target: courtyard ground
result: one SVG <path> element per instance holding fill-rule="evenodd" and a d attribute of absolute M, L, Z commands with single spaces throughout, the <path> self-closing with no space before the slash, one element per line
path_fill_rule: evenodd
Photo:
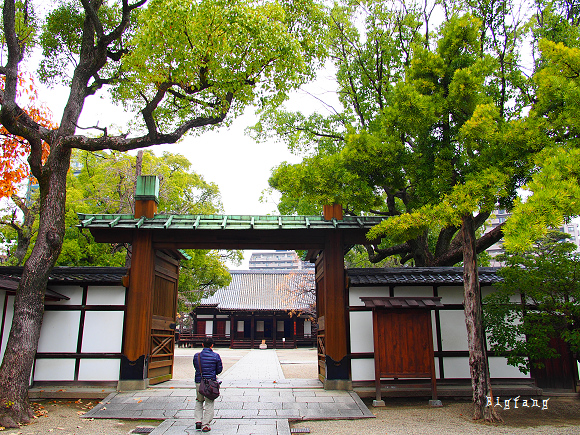
<path fill-rule="evenodd" d="M 437 433 L 486 434 L 491 432 L 495 434 L 580 434 L 580 399 L 576 397 L 549 397 L 548 409 L 543 410 L 539 407 L 518 407 L 500 411 L 505 423 L 492 425 L 472 421 L 472 404 L 464 401 L 451 402 L 445 401 L 443 407 L 437 408 L 428 406 L 425 400 L 389 400 L 385 408 L 373 408 L 370 401 L 364 400 L 376 419 L 295 422 L 290 425 L 294 428 L 308 428 L 312 435 L 414 434 Z M 82 414 L 92 408 L 97 402 L 85 400 L 44 400 L 33 404 L 38 417 L 32 423 L 17 429 L 7 429 L 1 432 L 6 434 L 39 435 L 55 434 L 70 435 L 116 435 L 127 434 L 139 426 L 157 426 L 161 421 L 93 420 L 80 418 Z M 316 377 L 316 351 L 312 349 L 278 350 L 277 352 L 285 377 L 311 379 Z M 197 349 L 177 349 L 174 372 L 176 379 L 189 379 L 193 377 L 192 358 Z M 245 355 L 249 350 L 217 349 L 222 358 L 225 371 Z"/>

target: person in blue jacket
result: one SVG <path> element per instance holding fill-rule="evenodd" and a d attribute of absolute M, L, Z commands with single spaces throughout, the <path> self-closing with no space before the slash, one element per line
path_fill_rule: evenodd
<path fill-rule="evenodd" d="M 210 424 L 214 416 L 214 400 L 211 400 L 199 393 L 202 374 L 204 378 L 216 380 L 217 375 L 221 373 L 223 368 L 221 357 L 213 351 L 214 340 L 210 337 L 205 337 L 203 341 L 203 347 L 202 351 L 194 355 L 193 362 L 195 368 L 196 400 L 194 415 L 196 422 L 196 429 L 205 432 L 211 431 Z"/>

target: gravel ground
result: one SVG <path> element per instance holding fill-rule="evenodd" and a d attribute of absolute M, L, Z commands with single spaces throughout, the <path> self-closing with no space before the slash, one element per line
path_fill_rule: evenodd
<path fill-rule="evenodd" d="M 425 400 L 390 400 L 385 408 L 373 408 L 370 401 L 365 401 L 371 412 L 376 415 L 376 419 L 325 421 L 304 421 L 291 423 L 292 428 L 308 428 L 313 435 L 382 435 L 439 433 L 444 434 L 538 434 L 542 435 L 561 434 L 580 434 L 580 398 L 551 397 L 546 411 L 536 408 L 521 408 L 500 411 L 504 424 L 487 424 L 471 421 L 472 405 L 467 402 L 444 402 L 444 406 L 436 408 L 428 406 Z M 38 416 L 32 424 L 16 429 L 8 429 L 1 432 L 8 434 L 35 435 L 59 434 L 66 435 L 126 435 L 138 426 L 157 426 L 160 421 L 133 421 L 80 419 L 81 415 L 95 405 L 95 401 L 43 401 L 33 405 Z M 286 378 L 317 378 L 316 349 L 285 349 L 276 351 Z M 194 375 L 192 356 L 200 349 L 178 349 L 175 354 L 174 379 L 191 379 Z M 249 350 L 217 349 L 224 365 L 224 372 L 246 354 Z"/>

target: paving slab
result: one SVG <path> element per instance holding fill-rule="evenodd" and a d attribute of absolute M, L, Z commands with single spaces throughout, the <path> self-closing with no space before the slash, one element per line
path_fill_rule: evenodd
<path fill-rule="evenodd" d="M 289 424 L 287 419 L 252 420 L 244 419 L 217 419 L 212 425 L 210 434 L 216 435 L 291 435 Z M 195 421 L 186 419 L 169 419 L 160 424 L 150 435 L 187 435 L 200 434 L 201 432 L 195 430 Z"/>
<path fill-rule="evenodd" d="M 271 350 L 253 350 L 245 355 L 222 376 L 221 394 L 215 402 L 215 414 L 211 434 L 270 435 L 290 435 L 288 419 L 296 420 L 305 419 L 311 420 L 375 418 L 356 393 L 336 390 L 324 390 L 321 382 L 314 379 L 285 379 L 275 352 Z M 165 382 L 145 390 L 112 393 L 82 417 L 87 418 L 141 419 L 164 420 L 151 434 L 155 435 L 184 435 L 196 433 L 194 417 L 195 397 L 195 384 L 191 379 Z"/>

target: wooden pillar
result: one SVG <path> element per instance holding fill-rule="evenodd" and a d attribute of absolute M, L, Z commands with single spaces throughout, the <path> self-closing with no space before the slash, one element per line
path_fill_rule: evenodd
<path fill-rule="evenodd" d="M 152 234 L 148 231 L 135 231 L 133 235 L 131 265 L 129 275 L 129 289 L 127 293 L 127 309 L 124 328 L 123 347 L 120 368 L 120 380 L 118 384 L 118 390 L 142 389 L 148 387 L 148 363 L 151 343 L 152 303 L 155 278 L 155 253 L 152 243 Z M 135 218 L 153 218 L 157 210 L 159 187 L 159 179 L 155 176 L 138 176 L 135 197 Z"/>
<path fill-rule="evenodd" d="M 293 322 L 293 331 L 294 345 L 293 343 L 294 348 L 297 348 L 297 322 L 296 317 Z"/>
<path fill-rule="evenodd" d="M 250 327 L 251 331 L 250 330 L 251 338 L 251 349 L 255 348 L 254 347 L 255 329 L 255 317 L 253 312 L 251 315 Z"/>
<path fill-rule="evenodd" d="M 136 232 L 133 239 L 129 289 L 127 295 L 127 310 L 124 331 L 124 343 L 121 360 L 120 378 L 120 388 L 127 389 L 134 389 L 147 388 L 145 384 L 141 385 L 137 382 L 121 382 L 122 381 L 143 381 L 147 379 L 147 367 L 150 348 L 150 342 L 152 315 L 152 299 L 154 280 L 154 251 L 152 245 L 152 238 L 150 232 Z"/>
<path fill-rule="evenodd" d="M 345 281 L 343 244 L 341 232 L 331 231 L 326 237 L 323 261 L 324 275 L 324 293 L 323 302 L 325 306 L 324 313 L 325 347 L 326 355 L 325 359 L 326 369 L 325 389 L 352 389 L 350 378 L 350 363 L 347 353 L 347 345 L 348 305 Z"/>
<path fill-rule="evenodd" d="M 237 326 L 235 323 L 235 319 L 233 315 L 234 314 L 230 315 L 230 348 L 233 348 L 234 344 L 234 340 L 237 328 Z"/>
<path fill-rule="evenodd" d="M 277 328 L 277 323 L 275 313 L 273 313 L 273 321 L 272 319 L 273 325 L 273 348 L 276 349 Z"/>

